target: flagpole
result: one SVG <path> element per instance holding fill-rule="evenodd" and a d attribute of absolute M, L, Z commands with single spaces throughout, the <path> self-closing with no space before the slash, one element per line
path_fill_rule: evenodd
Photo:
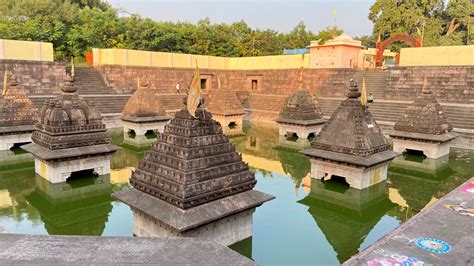
<path fill-rule="evenodd" d="M 5 70 L 3 82 L 3 87 L 2 96 L 5 96 L 6 95 L 7 85 L 7 70 Z"/>

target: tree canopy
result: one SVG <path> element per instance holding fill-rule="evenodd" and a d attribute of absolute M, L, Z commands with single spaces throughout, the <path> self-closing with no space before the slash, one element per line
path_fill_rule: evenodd
<path fill-rule="evenodd" d="M 184 22 L 160 22 L 134 14 L 122 18 L 118 11 L 102 0 L 0 0 L 1 7 L 5 7 L 0 10 L 0 39 L 11 39 L 52 42 L 55 49 L 55 59 L 60 60 L 71 56 L 83 58 L 85 53 L 93 48 L 123 48 L 155 51 L 172 52 L 234 57 L 270 55 L 281 54 L 284 48 L 302 48 L 308 45 L 311 40 L 325 40 L 341 34 L 342 30 L 329 27 L 316 34 L 308 30 L 303 22 L 298 23 L 290 33 L 282 33 L 268 29 L 252 29 L 243 20 L 230 24 L 223 23 L 213 24 L 207 17 L 195 24 Z"/>
<path fill-rule="evenodd" d="M 470 24 L 474 15 L 474 5 L 468 0 L 376 0 L 370 9 L 368 18 L 374 23 L 373 32 L 374 36 L 380 36 L 382 40 L 386 39 L 396 34 L 402 33 L 414 35 L 416 38 L 423 39 L 423 46 L 458 45 L 469 44 L 474 37 L 474 31 L 469 30 Z"/>

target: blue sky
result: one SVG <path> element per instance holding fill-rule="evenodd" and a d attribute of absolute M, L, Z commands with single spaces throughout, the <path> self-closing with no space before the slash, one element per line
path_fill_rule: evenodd
<path fill-rule="evenodd" d="M 230 23 L 244 19 L 251 28 L 272 29 L 282 32 L 289 32 L 299 21 L 303 20 L 308 29 L 316 33 L 327 26 L 331 26 L 337 23 L 348 35 L 356 36 L 371 34 L 372 24 L 367 18 L 370 7 L 376 0 L 348 0 L 340 1 L 320 0 L 308 1 L 256 0 L 252 1 L 246 0 L 239 1 L 235 0 L 176 0 L 172 1 L 158 0 L 107 0 L 112 6 L 124 8 L 131 13 L 138 13 L 144 17 L 148 17 L 160 21 L 181 21 L 196 22 L 202 18 L 207 17 L 214 23 L 226 22 Z M 334 9 L 336 10 L 336 23 L 332 14 Z"/>

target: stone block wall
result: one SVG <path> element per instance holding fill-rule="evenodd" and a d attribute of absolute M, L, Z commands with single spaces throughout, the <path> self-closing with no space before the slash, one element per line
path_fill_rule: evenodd
<path fill-rule="evenodd" d="M 222 70 L 200 69 L 201 79 L 207 79 L 207 87 L 210 89 L 218 89 L 217 80 L 220 79 L 223 89 L 228 88 L 238 92 L 238 98 L 245 98 L 247 93 L 254 93 L 286 95 L 294 91 L 298 88 L 298 81 L 300 73 L 300 69 L 266 70 Z M 174 93 L 176 82 L 180 81 L 182 90 L 185 91 L 192 80 L 194 69 L 188 68 L 169 68 L 147 67 L 104 65 L 98 68 L 105 80 L 107 85 L 116 93 L 132 93 L 135 89 L 137 85 L 137 78 L 144 79 L 148 79 L 150 88 L 157 90 L 157 93 Z M 356 72 L 351 69 L 306 69 L 303 77 L 307 86 L 313 94 L 316 93 L 322 97 L 344 97 L 347 84 L 350 78 L 354 77 Z M 256 84 L 252 85 L 255 80 Z"/>
<path fill-rule="evenodd" d="M 439 102 L 460 103 L 474 103 L 474 66 L 435 66 L 431 67 L 397 67 L 390 70 L 388 85 L 385 91 L 385 100 L 408 100 L 413 101 L 421 91 L 424 78 L 426 75 L 428 87 L 432 89 Z"/>
<path fill-rule="evenodd" d="M 12 69 L 16 73 L 19 82 L 29 93 L 29 95 L 52 95 L 60 92 L 59 86 L 62 82 L 65 69 L 64 65 L 56 62 L 38 61 L 12 60 L 0 60 L 0 66 L 1 82 L 3 87 L 3 76 L 5 70 L 11 71 Z"/>

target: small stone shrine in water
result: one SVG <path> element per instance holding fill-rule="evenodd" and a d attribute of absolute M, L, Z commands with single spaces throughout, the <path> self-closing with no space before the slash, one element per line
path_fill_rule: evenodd
<path fill-rule="evenodd" d="M 10 72 L 10 76 L 7 79 L 7 83 L 4 87 L 2 94 L 0 97 L 0 150 L 8 150 L 16 144 L 31 142 L 31 136 L 34 129 L 34 125 L 38 119 L 37 112 L 32 102 L 28 97 L 26 91 L 19 86 L 16 75 Z"/>
<path fill-rule="evenodd" d="M 431 90 L 427 88 L 425 76 L 422 92 L 411 105 L 409 105 L 403 114 L 395 124 L 393 133 L 389 135 L 393 140 L 393 150 L 397 152 L 404 152 L 408 150 L 414 150 L 421 151 L 429 158 L 437 159 L 449 154 L 452 142 L 458 135 L 452 132 L 452 127 L 448 122 L 441 106 L 437 101 Z"/>
<path fill-rule="evenodd" d="M 229 135 L 238 135 L 243 134 L 243 118 L 245 114 L 243 107 L 237 96 L 235 92 L 225 89 L 223 90 L 213 90 L 209 92 L 209 101 L 206 108 L 212 115 L 214 120 L 220 123 L 224 134 Z"/>
<path fill-rule="evenodd" d="M 100 114 L 94 106 L 75 93 L 76 89 L 73 84 L 74 78 L 66 73 L 62 92 L 54 99 L 46 100 L 40 112 L 40 119 L 32 136 L 33 143 L 20 147 L 34 155 L 35 161 L 35 172 L 52 183 L 64 182 L 74 172 L 85 170 L 93 170 L 95 174 L 102 175 L 110 173 L 110 160 L 112 155 L 118 148 L 110 143 L 111 139 L 108 135 Z"/>
<path fill-rule="evenodd" d="M 124 108 L 120 118 L 124 133 L 124 142 L 134 146 L 148 146 L 155 142 L 157 138 L 148 138 L 148 134 L 154 135 L 155 132 L 163 132 L 165 123 L 166 125 L 170 119 L 152 90 L 148 87 L 148 83 L 145 79 L 140 82 L 138 82 L 138 88 L 129 99 Z"/>
<path fill-rule="evenodd" d="M 252 215 L 257 207 L 275 197 L 252 189 L 256 183 L 255 176 L 227 138 L 222 132 L 221 127 L 203 107 L 198 106 L 194 118 L 186 108 L 177 112 L 158 139 L 145 155 L 130 180 L 132 187 L 129 191 L 114 193 L 113 197 L 132 207 L 134 219 L 134 235 L 145 237 L 165 237 L 178 236 L 208 238 L 227 246 L 252 236 Z"/>
<path fill-rule="evenodd" d="M 327 120 L 322 118 L 320 110 L 313 101 L 311 95 L 304 87 L 303 81 L 301 79 L 300 82 L 299 89 L 288 97 L 286 105 L 280 113 L 279 117 L 276 121 L 279 127 L 279 134 L 281 139 L 291 137 L 290 134 L 296 134 L 298 138 L 298 141 L 306 140 L 310 134 L 318 134 L 326 121 Z"/>
<path fill-rule="evenodd" d="M 301 152 L 310 157 L 311 165 L 311 177 L 318 179 L 330 179 L 332 175 L 343 177 L 352 188 L 361 189 L 377 184 L 387 178 L 388 162 L 401 154 L 389 150 L 389 145 L 381 130 L 373 118 L 367 107 L 362 104 L 359 99 L 361 94 L 358 90 L 356 81 L 351 80 L 348 97 L 335 111 L 311 144 L 312 148 Z"/>

